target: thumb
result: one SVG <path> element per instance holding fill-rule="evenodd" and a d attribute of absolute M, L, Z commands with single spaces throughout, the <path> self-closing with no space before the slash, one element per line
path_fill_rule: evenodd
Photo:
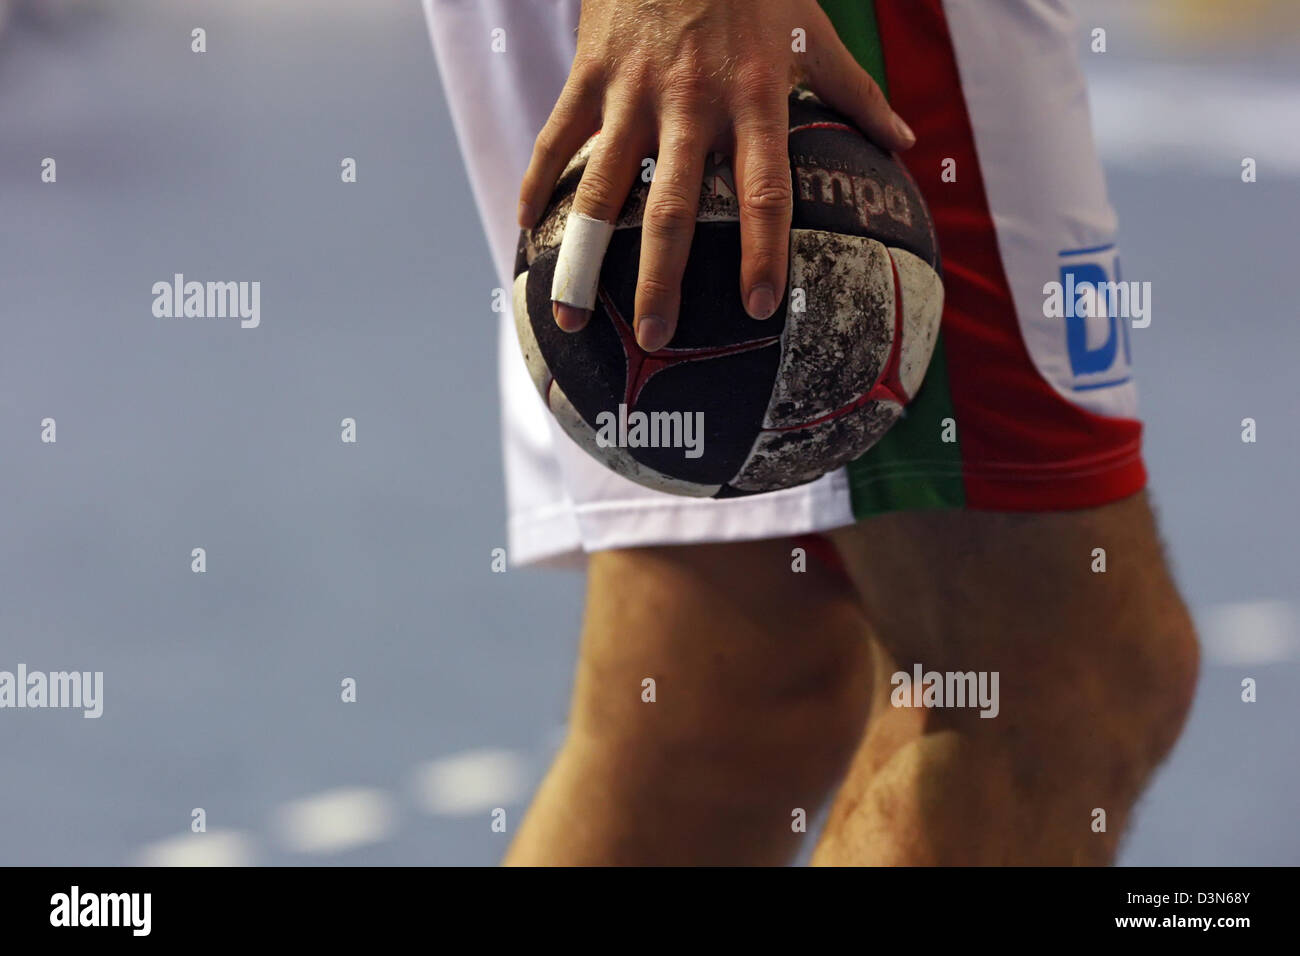
<path fill-rule="evenodd" d="M 809 87 L 827 105 L 851 119 L 873 141 L 883 148 L 900 151 L 910 148 L 916 141 L 915 134 L 889 104 L 878 84 L 856 60 L 840 39 L 829 20 L 823 13 L 812 34 L 804 72 Z"/>

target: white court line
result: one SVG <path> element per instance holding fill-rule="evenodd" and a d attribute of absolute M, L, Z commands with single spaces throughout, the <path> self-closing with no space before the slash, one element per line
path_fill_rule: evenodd
<path fill-rule="evenodd" d="M 391 796 L 379 789 L 355 787 L 330 790 L 283 805 L 275 815 L 275 831 L 280 842 L 290 850 L 303 853 L 334 853 L 383 840 L 394 831 L 397 816 Z"/>
<path fill-rule="evenodd" d="M 188 833 L 152 842 L 140 848 L 134 860 L 136 865 L 155 867 L 227 867 L 250 866 L 256 862 L 256 837 L 234 830 L 213 830 L 202 833 Z"/>
<path fill-rule="evenodd" d="M 1300 659 L 1300 617 L 1294 604 L 1276 600 L 1261 600 L 1210 606 L 1195 616 L 1206 659 L 1211 663 L 1233 665 L 1273 663 Z"/>
<path fill-rule="evenodd" d="M 436 815 L 466 816 L 520 803 L 528 794 L 533 757 L 507 749 L 486 748 L 455 754 L 413 767 L 414 802 L 422 811 Z M 275 814 L 275 835 L 289 849 L 305 853 L 333 853 L 382 840 L 395 832 L 397 817 L 394 800 L 386 791 L 370 788 L 338 788 L 285 804 Z M 1238 666 L 1300 661 L 1300 605 L 1282 600 L 1255 600 L 1207 606 L 1194 613 L 1207 664 Z M 258 836 L 231 830 L 175 836 L 145 845 L 136 854 L 136 863 L 148 866 L 254 866 L 259 845 Z M 562 730 L 542 749 L 549 753 L 562 737 Z"/>
<path fill-rule="evenodd" d="M 514 751 L 499 749 L 480 749 L 446 757 L 415 767 L 414 789 L 416 804 L 427 813 L 438 815 L 459 815 L 476 813 L 520 802 L 526 794 L 529 778 L 527 761 Z"/>

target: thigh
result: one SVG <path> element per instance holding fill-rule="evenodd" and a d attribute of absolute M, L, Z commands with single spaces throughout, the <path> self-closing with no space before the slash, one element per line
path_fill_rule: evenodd
<path fill-rule="evenodd" d="M 510 863 L 609 864 L 768 864 L 788 861 L 804 838 L 798 816 L 812 817 L 844 773 L 859 738 L 868 703 L 866 622 L 850 585 L 826 566 L 809 559 L 807 572 L 792 571 L 793 538 L 737 544 L 629 549 L 595 553 L 591 558 L 587 604 L 568 736 L 529 811 L 507 858 Z"/>
<path fill-rule="evenodd" d="M 870 663 L 866 645 L 867 625 L 855 593 L 844 577 L 813 557 L 806 558 L 807 570 L 793 571 L 798 538 L 749 542 L 611 550 L 591 556 L 583 632 L 571 713 L 571 730 L 590 740 L 608 740 L 622 748 L 634 737 L 640 747 L 681 749 L 702 754 L 728 745 L 741 749 L 768 745 L 767 729 L 775 729 L 785 715 L 808 712 L 807 740 L 789 743 L 816 751 L 821 740 L 841 738 L 834 728 L 815 725 L 835 715 L 856 734 L 864 715 Z M 647 680 L 653 681 L 654 704 L 647 704 Z"/>

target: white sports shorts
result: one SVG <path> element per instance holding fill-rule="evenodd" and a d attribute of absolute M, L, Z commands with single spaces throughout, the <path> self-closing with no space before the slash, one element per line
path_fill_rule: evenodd
<path fill-rule="evenodd" d="M 821 0 L 846 45 L 882 82 L 895 108 L 917 132 L 918 145 L 902 156 L 932 210 L 943 258 L 945 302 L 939 346 L 922 389 L 904 419 L 862 458 L 807 485 L 770 493 L 722 500 L 678 497 L 639 486 L 596 463 L 559 428 L 537 394 L 520 353 L 512 315 L 500 314 L 499 362 L 511 563 L 568 564 L 600 549 L 794 536 L 824 531 L 889 511 L 913 508 L 962 508 L 1009 511 L 1061 510 L 1095 506 L 1133 494 L 1145 484 L 1128 322 L 1114 315 L 1054 315 L 1044 307 L 1046 286 L 1121 281 L 1115 221 L 1093 144 L 1086 90 L 1076 51 L 1087 40 L 1065 0 Z M 513 288 L 518 190 L 536 138 L 563 87 L 575 50 L 580 0 L 423 0 L 434 51 L 470 181 L 503 291 Z"/>

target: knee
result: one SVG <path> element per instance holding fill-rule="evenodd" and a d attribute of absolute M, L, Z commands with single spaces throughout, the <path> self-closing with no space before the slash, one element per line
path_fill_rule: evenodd
<path fill-rule="evenodd" d="M 1138 787 L 1174 747 L 1192 707 L 1199 674 L 1199 649 L 1194 626 L 1183 604 L 1175 596 L 1150 613 L 1121 615 L 1108 626 L 1108 633 L 1081 638 L 1073 648 L 1037 661 L 1027 675 L 1034 684 L 1028 709 L 1032 727 L 1027 733 L 1038 748 L 1051 751 L 1083 772 L 1103 769 L 1110 778 Z"/>
<path fill-rule="evenodd" d="M 1144 630 L 1130 635 L 1129 653 L 1120 652 L 1120 660 L 1108 662 L 1105 670 L 1118 674 L 1118 688 L 1126 700 L 1123 704 L 1112 702 L 1127 718 L 1137 739 L 1146 745 L 1146 760 L 1153 767 L 1171 751 L 1179 736 L 1192 707 L 1199 676 L 1199 645 L 1193 621 L 1179 600 L 1175 607 L 1168 608 Z"/>

